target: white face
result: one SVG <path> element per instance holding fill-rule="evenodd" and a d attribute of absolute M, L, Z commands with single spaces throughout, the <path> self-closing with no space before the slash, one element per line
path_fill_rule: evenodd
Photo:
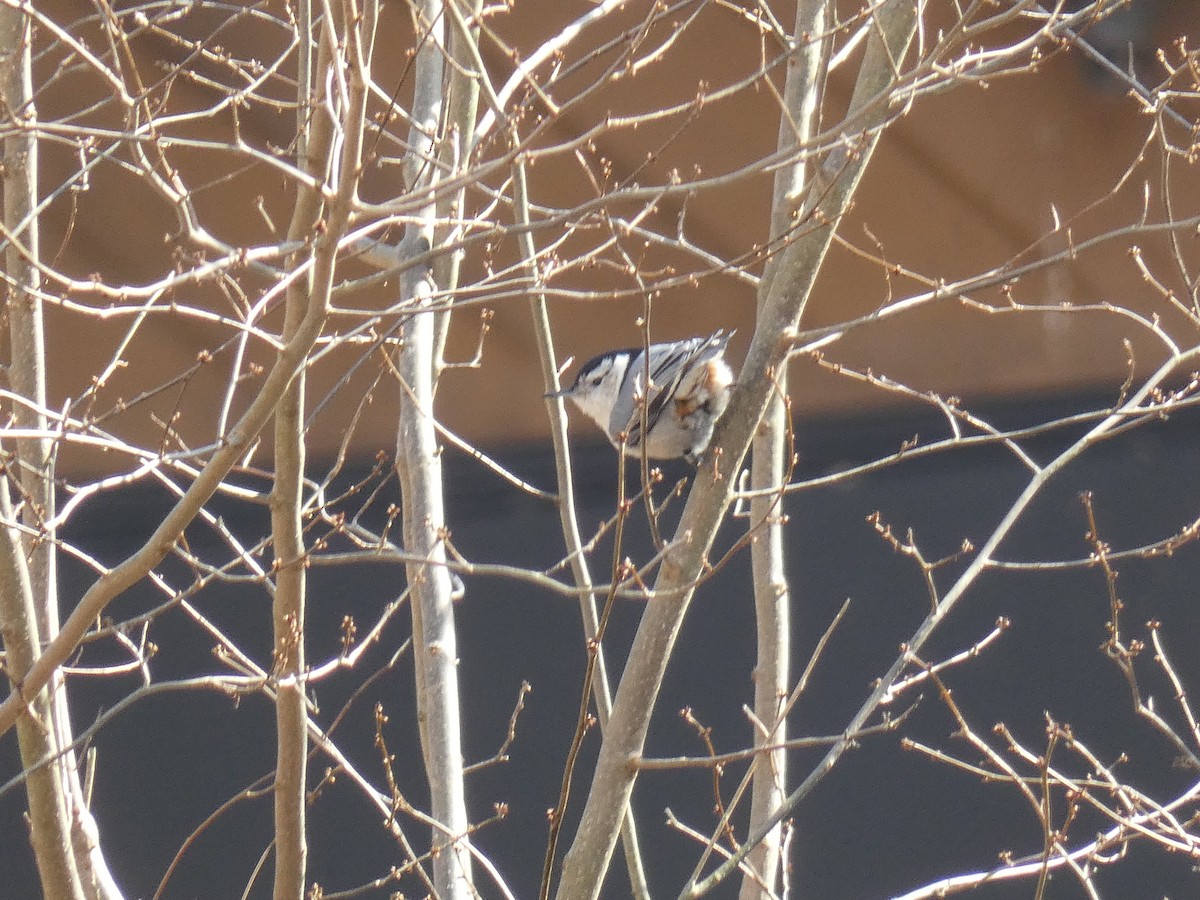
<path fill-rule="evenodd" d="M 598 357 L 585 364 L 567 395 L 579 409 L 591 418 L 607 433 L 610 415 L 628 364 L 628 353 L 617 353 Z"/>

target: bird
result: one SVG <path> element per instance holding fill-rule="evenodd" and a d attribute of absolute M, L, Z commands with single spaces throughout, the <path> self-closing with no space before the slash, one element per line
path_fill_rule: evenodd
<path fill-rule="evenodd" d="M 544 395 L 548 398 L 568 399 L 602 429 L 613 446 L 630 456 L 641 456 L 644 448 L 647 458 L 660 459 L 683 458 L 696 465 L 712 439 L 715 424 L 726 409 L 736 379 L 723 356 L 732 334 L 719 329 L 711 335 L 632 348 L 610 350 L 583 363 L 572 386 Z M 643 420 L 647 439 L 643 443 Z"/>

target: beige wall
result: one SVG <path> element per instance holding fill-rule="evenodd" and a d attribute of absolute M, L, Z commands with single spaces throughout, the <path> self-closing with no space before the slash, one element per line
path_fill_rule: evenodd
<path fill-rule="evenodd" d="M 1055 209 L 1064 221 L 1080 215 L 1071 230 L 1076 240 L 1138 217 L 1147 178 L 1156 215 L 1161 172 L 1155 153 L 1117 195 L 1107 193 L 1136 156 L 1152 122 L 1122 92 L 1101 90 L 1082 76 L 1077 60 L 1063 56 L 1045 61 L 1036 75 L 1009 78 L 924 99 L 888 132 L 840 234 L 857 247 L 874 250 L 875 238 L 887 260 L 929 279 L 948 281 L 1068 247 L 1065 230 L 1047 236 Z M 970 398 L 1079 390 L 1118 384 L 1127 369 L 1122 338 L 1139 334 L 1129 321 L 1104 312 L 987 315 L 948 298 L 914 313 L 861 329 L 829 349 L 829 357 L 931 389 Z M 449 426 L 482 443 L 543 439 L 546 428 L 526 299 L 518 294 L 487 304 L 495 310 L 482 367 L 448 372 L 439 398 Z M 61 265 L 79 278 L 96 271 L 111 279 L 154 280 L 170 265 L 172 214 L 119 174 L 95 179 L 74 210 L 59 202 L 47 218 L 45 246 L 55 252 L 71 226 Z M 766 91 L 747 91 L 705 108 L 686 129 L 669 122 L 601 139 L 597 151 L 651 183 L 672 167 L 698 165 L 708 175 L 768 153 L 776 138 L 775 102 Z M 713 15 L 699 18 L 661 65 L 564 114 L 549 142 L 594 125 L 605 112 L 644 108 L 653 91 L 673 101 L 694 97 L 698 78 L 718 85 L 758 59 L 753 33 Z M 1124 239 L 1023 279 L 1014 288 L 1014 298 L 1027 304 L 1119 304 L 1166 315 L 1177 333 L 1179 320 L 1140 275 Z M 134 339 L 96 408 L 101 411 L 179 377 L 183 364 L 227 334 L 220 328 L 156 313 Z M 634 322 L 643 310 L 630 278 L 601 270 L 565 280 L 601 291 L 599 300 L 554 302 L 552 313 L 561 355 L 584 355 L 640 340 Z M 724 328 L 738 328 L 732 355 L 739 357 L 753 328 L 753 287 L 717 274 L 665 292 L 653 303 L 652 334 L 664 339 Z M 727 258 L 746 252 L 764 237 L 770 181 L 762 176 L 710 191 L 691 202 L 687 222 L 689 239 Z M 899 273 L 886 280 L 880 267 L 835 246 L 809 306 L 806 325 L 816 327 L 870 312 L 889 300 L 925 290 L 922 284 Z M 101 321 L 54 309 L 50 314 L 52 386 L 57 402 L 82 390 L 109 359 L 130 318 Z M 219 365 L 205 367 L 110 421 L 149 440 L 162 431 L 149 412 L 163 419 L 181 411 L 180 431 L 198 442 L 210 433 L 224 376 Z M 202 192 L 198 200 L 229 240 L 264 241 L 270 234 L 250 199 L 259 195 L 277 227 L 286 227 L 288 197 L 277 174 L 253 170 Z M 794 365 L 793 396 L 802 412 L 859 410 L 900 401 L 800 358 Z M 381 370 L 369 359 L 314 429 L 316 452 L 331 452 L 357 409 L 357 399 Z M 395 386 L 386 379 L 358 425 L 359 449 L 392 448 Z M 573 160 L 548 159 L 534 168 L 535 199 L 563 202 L 582 191 Z M 568 12 L 559 0 L 522 0 L 501 28 L 511 35 Z M 291 114 L 247 111 L 241 127 L 261 138 L 286 141 Z M 1180 159 L 1173 168 L 1176 210 L 1190 215 L 1200 199 L 1200 178 Z M 195 182 L 224 173 L 229 161 L 179 150 L 173 156 Z M 469 357 L 478 332 L 478 314 L 468 309 L 455 318 L 451 352 Z M 312 373 L 315 397 L 347 372 L 355 358 L 345 353 Z M 1160 237 L 1138 239 L 1150 267 L 1171 278 L 1169 244 Z M 57 184 L 75 161 L 70 152 L 47 149 L 43 184 Z M 1161 36 L 1197 28 L 1200 16 L 1192 4 L 1177 4 Z M 179 58 L 178 46 L 147 41 L 137 45 L 150 72 L 155 60 Z M 396 290 L 391 285 L 346 299 L 355 307 L 384 308 Z M 76 97 L 70 83 L 42 100 L 43 116 L 56 115 Z M 237 301 L 207 289 L 184 299 L 231 312 Z M 400 9 L 388 7 L 383 32 L 406 41 Z M 381 83 L 394 84 L 401 61 L 381 57 Z M 205 88 L 180 81 L 177 101 L 205 97 Z M 1149 367 L 1157 350 L 1138 337 L 1137 364 Z M 196 134 L 218 134 L 228 122 L 197 122 Z M 263 37 L 241 30 L 224 38 L 251 46 Z M 669 229 L 679 205 L 664 204 L 657 221 Z M 240 287 L 252 300 L 263 284 L 249 277 Z M 390 175 L 373 175 L 372 188 L 385 196 Z M 644 148 L 661 144 L 661 153 L 647 163 Z M 507 65 L 496 52 L 489 60 L 502 75 Z M 976 297 L 995 304 L 1001 297 L 993 289 Z M 833 94 L 844 102 L 845 84 L 835 80 Z M 670 253 L 656 252 L 647 262 L 670 261 Z M 627 293 L 623 298 L 604 298 L 613 288 Z M 350 322 L 335 316 L 331 329 Z"/>

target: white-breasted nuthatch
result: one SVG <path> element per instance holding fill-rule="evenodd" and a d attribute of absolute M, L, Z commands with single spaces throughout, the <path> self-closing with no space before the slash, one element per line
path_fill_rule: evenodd
<path fill-rule="evenodd" d="M 735 378 L 723 355 L 731 335 L 719 330 L 710 336 L 649 345 L 647 360 L 645 348 L 618 349 L 599 355 L 583 364 L 572 386 L 545 396 L 568 398 L 602 428 L 612 444 L 631 456 L 642 455 L 643 404 L 645 408 L 646 456 L 659 459 L 684 457 L 695 463 L 711 441 L 715 423 L 725 410 Z M 649 390 L 645 389 L 647 372 L 649 376 Z"/>

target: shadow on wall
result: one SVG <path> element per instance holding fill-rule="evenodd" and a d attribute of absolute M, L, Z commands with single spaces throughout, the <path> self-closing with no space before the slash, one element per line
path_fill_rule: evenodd
<path fill-rule="evenodd" d="M 917 567 L 882 542 L 865 520 L 877 510 L 899 535 L 911 527 L 929 559 L 954 554 L 964 539 L 981 540 L 1025 483 L 1021 468 L 1001 450 L 991 449 L 902 464 L 843 486 L 807 491 L 789 498 L 795 665 L 799 670 L 846 597 L 850 608 L 792 721 L 793 736 L 837 734 L 929 606 Z M 1089 570 L 999 573 L 987 577 L 926 653 L 933 660 L 969 647 L 1005 615 L 1013 625 L 983 656 L 946 674 L 956 698 L 980 734 L 1002 721 L 1030 748 L 1045 747 L 1045 715 L 1069 724 L 1103 761 L 1130 756 L 1122 770 L 1151 795 L 1196 776 L 1173 767 L 1173 751 L 1131 715 L 1124 680 L 1099 650 L 1111 611 L 1101 573 Z M 792 852 L 796 897 L 886 898 L 948 874 L 991 867 L 1000 852 L 1037 853 L 1042 839 L 1036 820 L 1015 791 L 902 750 L 897 735 L 881 735 L 847 756 L 800 810 Z M 576 711 L 585 656 L 575 601 L 495 578 L 469 578 L 457 613 L 469 760 L 489 758 L 500 745 L 522 680 L 532 685 L 507 764 L 485 768 L 469 780 L 472 815 L 485 819 L 494 803 L 508 803 L 510 815 L 478 836 L 518 898 L 535 896 L 546 835 L 545 811 L 553 805 Z M 117 876 L 130 897 L 153 895 L 168 859 L 222 800 L 261 782 L 274 763 L 272 707 L 259 696 L 234 699 L 217 693 L 163 693 L 130 709 L 99 733 L 94 805 Z M 1091 488 L 1105 539 L 1118 548 L 1164 536 L 1196 516 L 1200 495 L 1195 455 L 1200 429 L 1177 418 L 1169 431 L 1145 429 L 1093 451 L 1042 499 L 1000 554 L 1008 560 L 1084 558 L 1084 520 L 1077 491 Z M 747 590 L 748 554 L 742 553 L 700 590 L 687 621 L 651 734 L 651 755 L 704 754 L 694 732 L 677 714 L 686 705 L 712 732 L 719 752 L 744 746 L 750 733 L 741 708 L 752 696 L 754 616 Z M 471 560 L 547 566 L 562 552 L 553 509 L 500 484 L 468 460 L 450 460 L 451 516 L 456 544 Z M 347 777 L 323 785 L 311 808 L 310 878 L 332 893 L 382 875 L 403 858 Z M 389 718 L 383 730 L 399 786 L 413 804 L 425 804 L 408 655 L 357 699 L 336 732 L 350 759 L 378 785 L 384 780 L 374 743 L 376 702 Z M 267 846 L 271 817 L 269 794 L 238 804 L 202 834 L 183 858 L 165 897 L 239 897 Z M 1120 584 L 1131 634 L 1156 618 L 1188 684 L 1200 685 L 1200 658 L 1186 652 L 1200 626 L 1196 548 L 1186 547 L 1171 559 L 1123 565 Z M 643 776 L 635 799 L 656 896 L 673 896 L 695 862 L 697 848 L 664 823 L 665 808 L 704 832 L 714 827 L 711 775 L 705 770 Z M 402 590 L 402 571 L 382 566 L 314 570 L 310 599 L 310 659 L 336 654 L 345 615 L 366 623 Z M 914 430 L 910 420 L 803 424 L 803 474 L 835 469 L 891 447 Z M 224 583 L 202 593 L 195 602 L 260 660 L 269 659 L 269 603 L 263 591 Z M 224 671 L 207 639 L 178 608 L 153 625 L 155 679 Z M 1196 884 L 1188 862 L 1146 852 L 1098 878 L 1110 896 L 1182 896 Z M 131 493 L 121 529 L 106 521 L 81 522 L 76 539 L 106 562 L 128 552 L 163 508 L 163 498 Z M 410 633 L 406 612 L 393 621 L 361 670 L 324 681 L 315 691 L 323 723 L 331 721 L 367 673 L 381 667 Z M 578 456 L 585 531 L 611 514 L 616 460 L 608 447 L 591 447 Z M 956 725 L 929 687 L 906 723 L 906 735 L 975 760 L 974 752 L 950 736 Z M 75 680 L 75 726 L 81 729 L 136 681 Z M 0 841 L 7 896 L 36 896 L 36 882 L 23 841 Z M 641 609 L 626 601 L 618 606 L 605 647 L 612 671 L 619 672 Z M 540 449 L 505 461 L 537 485 L 552 482 L 551 462 Z M 599 740 L 590 734 L 565 835 L 572 833 Z M 156 600 L 141 587 L 121 599 L 113 616 L 134 614 Z M 971 896 L 1018 899 L 1031 895 L 1028 883 L 992 886 Z M 995 410 L 994 421 L 1045 420 L 1047 408 Z M 821 752 L 792 754 L 792 785 L 812 769 Z M 22 798 L 13 792 L 0 799 L 2 821 L 17 822 Z M 1080 840 L 1104 825 L 1084 808 L 1072 834 Z M 1067 875 L 1057 874 L 1052 897 L 1084 896 Z M 633 528 L 631 556 L 647 556 L 645 528 Z M 629 896 L 617 864 L 605 896 Z M 68 565 L 66 596 L 77 596 L 85 579 Z M 3 744 L 2 772 L 15 771 L 13 741 Z M 742 771 L 731 767 L 722 784 L 727 797 Z M 313 760 L 311 785 L 320 782 L 328 761 Z M 260 877 L 251 897 L 269 897 L 269 877 Z M 721 536 L 728 547 L 744 525 L 734 521 Z M 603 545 L 594 554 L 599 569 L 611 550 Z M 425 829 L 406 823 L 419 844 Z"/>

